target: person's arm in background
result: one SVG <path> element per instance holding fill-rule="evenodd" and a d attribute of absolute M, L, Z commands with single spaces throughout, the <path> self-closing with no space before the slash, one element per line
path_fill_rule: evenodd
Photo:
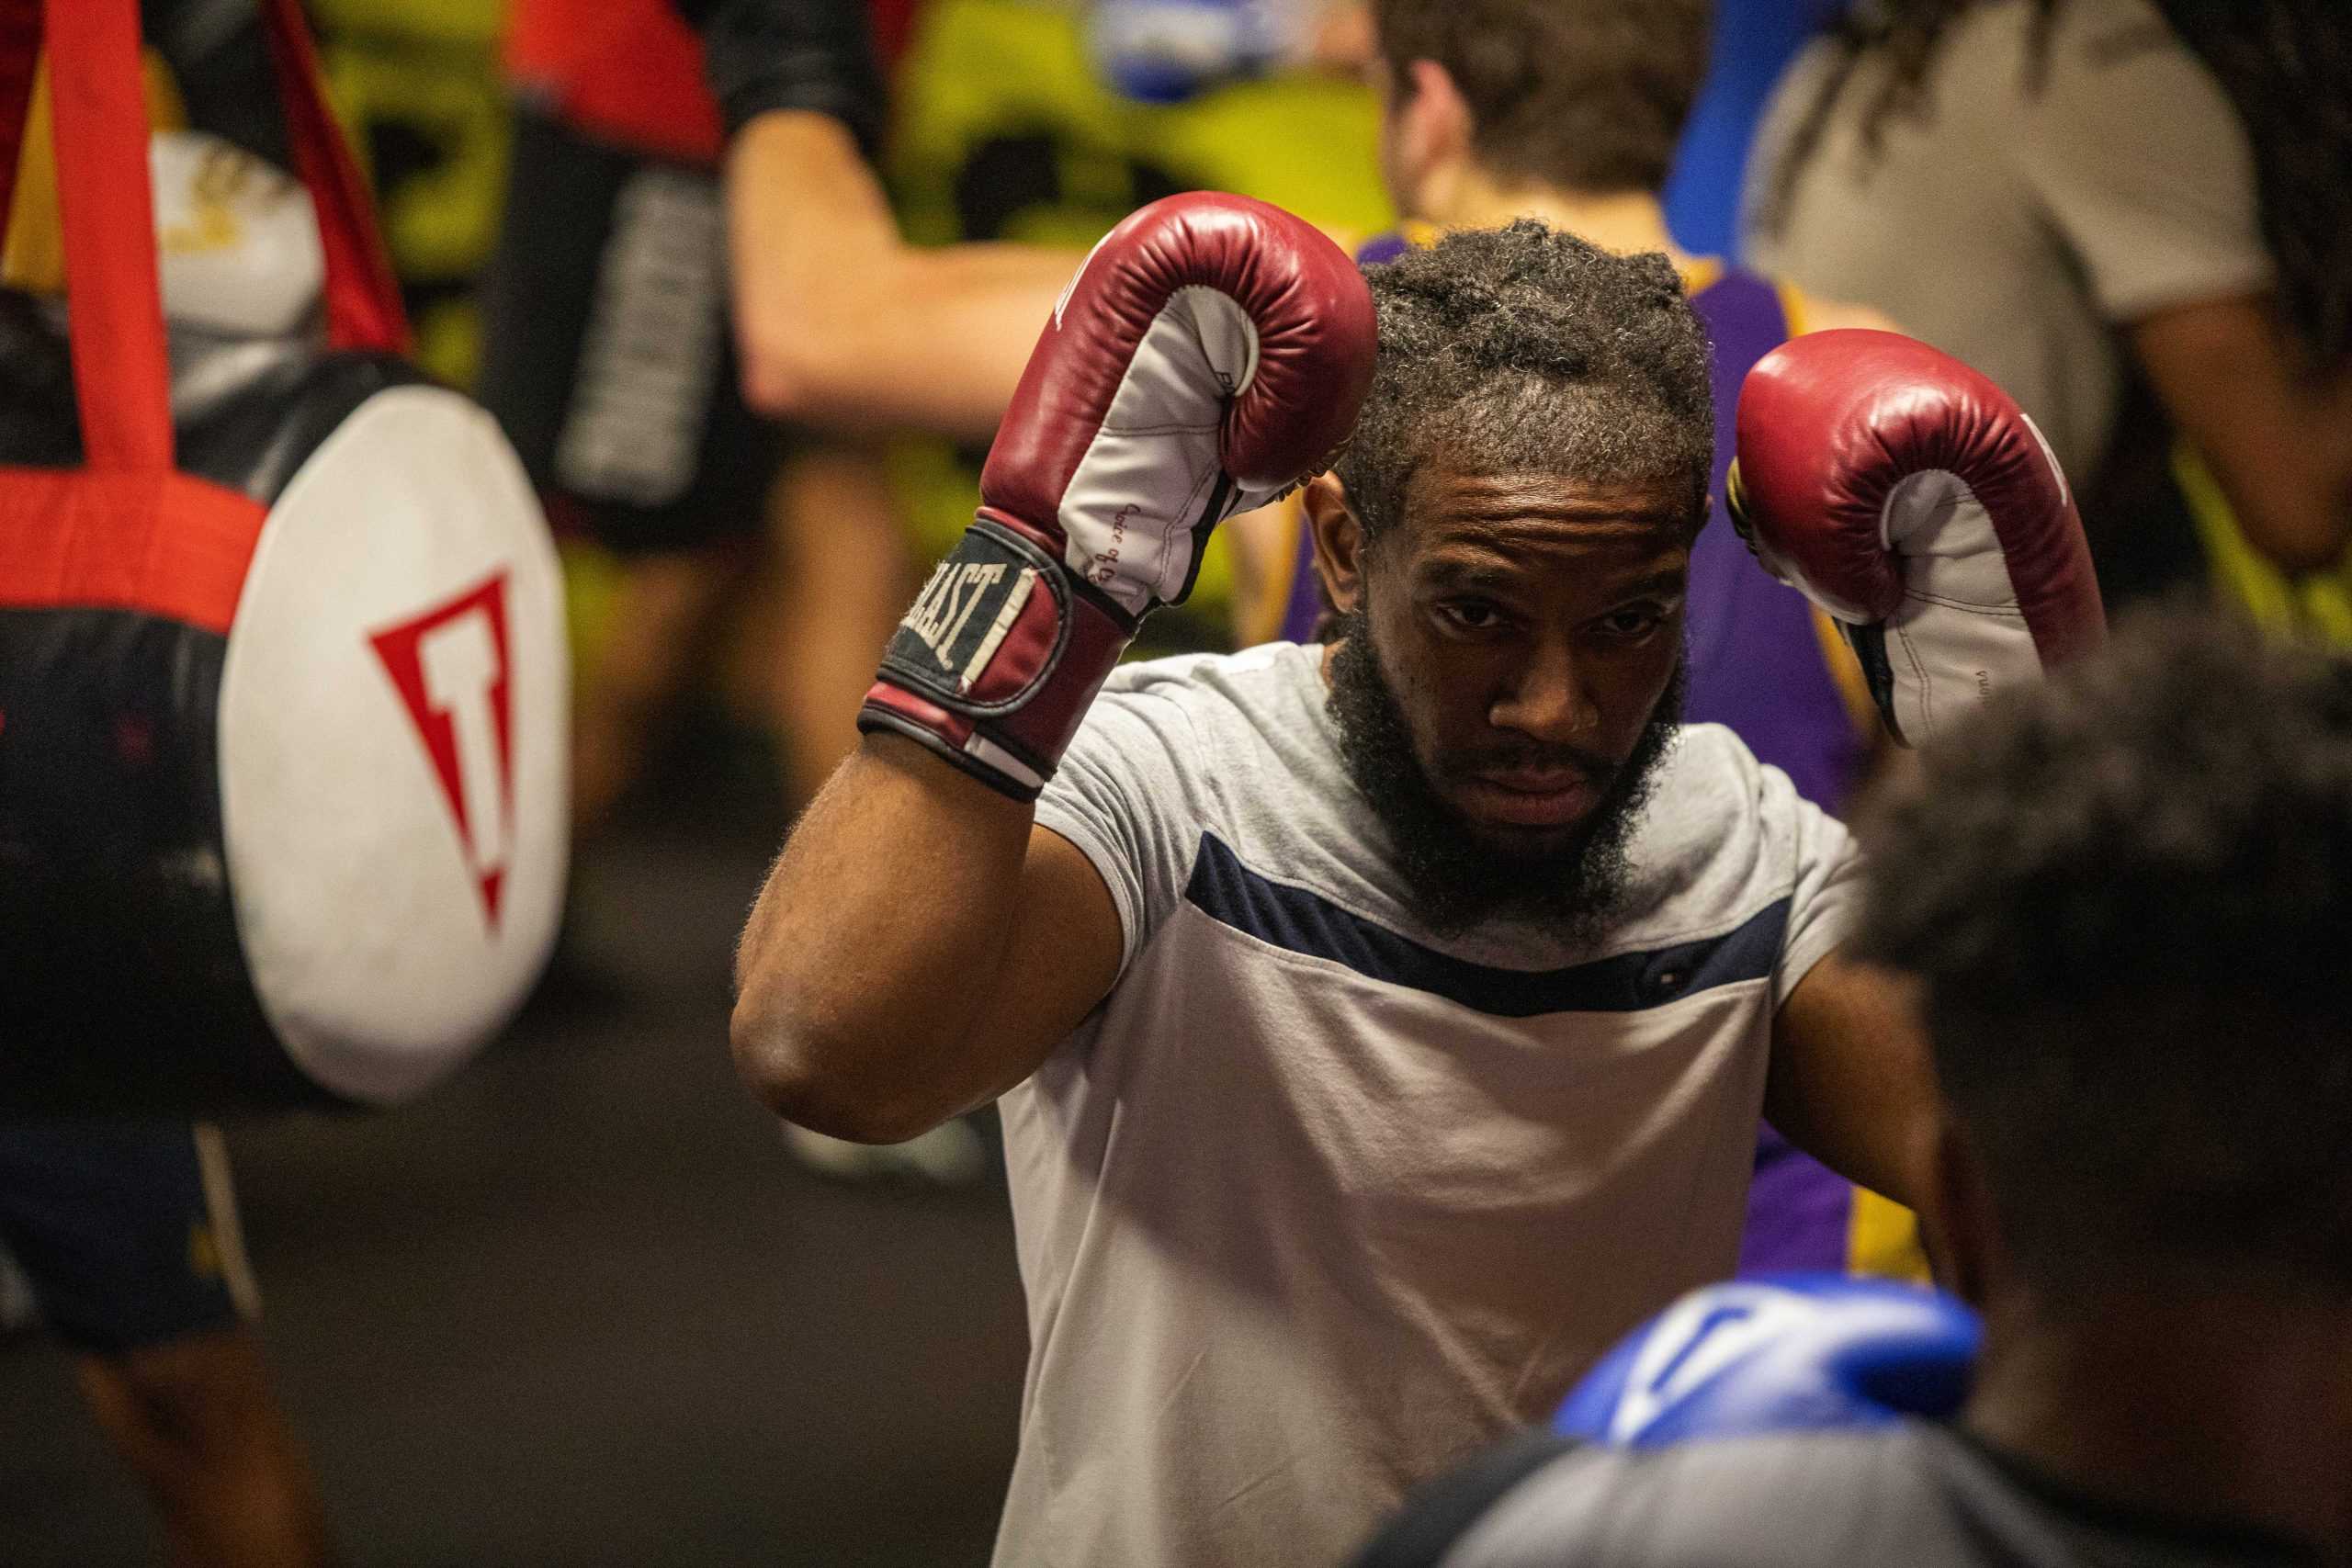
<path fill-rule="evenodd" d="M 2053 41 L 2050 81 L 2027 101 L 2012 155 L 2044 213 L 2075 253 L 2098 307 L 2120 328 L 2174 423 L 2211 467 L 2248 543 L 2283 570 L 2297 573 L 2332 566 L 2352 540 L 2352 375 L 2315 380 L 2301 376 L 2272 300 L 2275 266 L 2261 232 L 2253 152 L 2246 130 L 2218 81 L 2170 32 L 2144 28 L 2086 35 L 2062 27 Z"/>
<path fill-rule="evenodd" d="M 921 428 L 968 440 L 991 434 L 1056 299 L 1081 259 L 1076 252 L 1008 244 L 965 244 L 932 250 L 905 243 L 869 161 L 887 117 L 887 96 L 861 0 L 673 0 L 682 15 L 703 34 L 707 74 L 730 135 L 725 179 L 736 332 L 746 402 L 770 416 L 835 429 Z"/>
<path fill-rule="evenodd" d="M 2246 540 L 2279 568 L 2291 573 L 2322 570 L 2338 562 L 2352 539 L 2352 373 L 2311 379 L 2301 373 L 2267 294 L 2201 301 L 2161 310 L 2132 324 L 2130 334 L 2135 354 L 2169 416 L 2211 468 Z"/>
<path fill-rule="evenodd" d="M 746 403 L 770 416 L 837 429 L 910 428 L 981 441 L 991 435 L 1058 294 L 1083 257 L 1080 252 L 1008 243 L 966 243 L 930 249 L 903 242 L 878 182 L 842 122 L 818 112 L 769 111 L 752 120 L 731 138 L 725 174 L 735 327 Z"/>

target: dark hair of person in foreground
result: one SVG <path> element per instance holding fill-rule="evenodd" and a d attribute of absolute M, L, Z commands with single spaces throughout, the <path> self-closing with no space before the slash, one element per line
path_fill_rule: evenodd
<path fill-rule="evenodd" d="M 1994 709 L 1957 744 L 1931 750 L 1862 826 L 1873 863 L 1860 952 L 1917 977 L 1938 1072 L 1956 1118 L 1977 1146 L 1996 1219 L 2020 1271 L 2060 1298 L 2169 1281 L 2333 1298 L 2352 1292 L 2352 658 L 2259 641 L 2250 629 L 2173 605 L 2128 621 L 2106 655 L 2054 675 L 2047 689 Z"/>

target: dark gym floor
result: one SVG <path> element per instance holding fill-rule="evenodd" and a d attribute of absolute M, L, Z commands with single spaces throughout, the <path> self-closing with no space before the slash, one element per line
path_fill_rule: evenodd
<path fill-rule="evenodd" d="M 695 825 L 635 829 L 591 866 L 593 953 L 625 986 L 608 1006 L 537 1006 L 480 1062 L 417 1104 L 373 1119 L 280 1121 L 229 1130 L 249 1248 L 266 1300 L 264 1332 L 284 1398 L 312 1453 L 342 1547 L 353 1564 L 743 1564 L 946 1565 L 985 1562 L 1012 1452 L 1026 1332 L 1001 1184 L 953 1192 L 841 1186 L 804 1173 L 784 1153 L 775 1124 L 736 1085 L 725 1052 L 727 962 L 739 922 L 775 840 L 773 822 L 745 820 L 740 798 Z M 12 1568 L 161 1562 L 160 1535 L 77 1400 L 65 1359 L 44 1339 L 0 1343 L 0 1562 Z"/>

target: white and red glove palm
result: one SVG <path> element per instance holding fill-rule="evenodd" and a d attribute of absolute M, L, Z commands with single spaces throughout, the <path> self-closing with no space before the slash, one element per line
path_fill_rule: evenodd
<path fill-rule="evenodd" d="M 1736 525 L 1768 571 L 1800 589 L 1837 622 L 1858 655 L 1890 732 L 1906 746 L 1923 743 L 2002 689 L 2039 682 L 2045 668 L 2097 648 L 2105 637 L 2104 612 L 2080 524 L 2056 458 L 2018 405 L 1988 378 L 1928 345 L 1895 333 L 1848 328 L 1796 337 L 1759 361 L 1742 384 L 1729 505 Z"/>
<path fill-rule="evenodd" d="M 1281 209 L 1244 197 L 1202 192 L 1162 199 L 1131 216 L 1100 242 L 1062 297 L 1026 367 L 984 468 L 977 520 L 935 571 L 890 642 L 859 716 L 860 729 L 902 733 L 1014 799 L 1034 799 L 1143 615 L 1190 593 L 1211 528 L 1230 515 L 1266 503 L 1324 464 L 1351 431 L 1372 377 L 1376 336 L 1370 293 L 1351 258 L 1312 227 Z"/>

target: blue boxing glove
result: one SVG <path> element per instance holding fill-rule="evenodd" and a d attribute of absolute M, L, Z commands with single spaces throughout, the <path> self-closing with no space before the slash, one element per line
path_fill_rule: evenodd
<path fill-rule="evenodd" d="M 1504 1499 L 1542 1469 L 1587 1462 L 1562 1457 L 1586 1442 L 1642 1449 L 1695 1440 L 1792 1431 L 1878 1427 L 1909 1416 L 1940 1418 L 1956 1414 L 1964 1397 L 1982 1334 L 1974 1314 L 1952 1298 L 1918 1287 L 1826 1274 L 1785 1274 L 1712 1286 L 1686 1295 L 1611 1350 L 1566 1398 L 1547 1431 L 1527 1432 L 1428 1486 L 1358 1556 L 1354 1568 L 1425 1568 L 1463 1560 L 1455 1550 Z M 1562 1550 L 1543 1561 L 1588 1561 Z"/>
<path fill-rule="evenodd" d="M 1559 1435 L 1619 1445 L 1653 1448 L 1688 1439 L 1790 1430 L 1882 1426 L 1908 1416 L 1940 1419 L 1957 1412 L 1965 1396 L 1983 1333 L 1975 1314 L 1952 1297 L 1921 1287 L 1826 1274 L 1786 1274 L 1717 1285 L 1688 1294 L 1611 1350 L 1570 1393 L 1552 1421 Z"/>

